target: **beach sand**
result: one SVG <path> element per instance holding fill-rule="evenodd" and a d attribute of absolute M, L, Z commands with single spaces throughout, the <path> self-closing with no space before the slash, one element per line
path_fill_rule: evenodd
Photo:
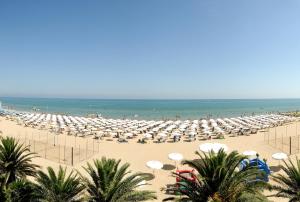
<path fill-rule="evenodd" d="M 115 138 L 112 142 L 110 137 L 99 141 L 92 139 L 92 137 L 83 138 L 64 135 L 56 135 L 54 140 L 54 134 L 46 131 L 27 127 L 26 128 L 2 117 L 0 117 L 0 130 L 3 132 L 2 136 L 7 135 L 29 141 L 29 139 L 37 141 L 48 141 L 50 145 L 54 141 L 56 145 L 67 145 L 68 147 L 80 148 L 83 150 L 87 148 L 93 152 L 87 155 L 84 153 L 80 154 L 86 157 L 91 157 L 86 161 L 77 163 L 73 166 L 67 166 L 69 170 L 75 169 L 85 174 L 82 166 L 85 166 L 87 161 L 92 162 L 93 159 L 101 158 L 102 157 L 121 159 L 123 163 L 127 162 L 130 163 L 130 170 L 147 173 L 153 173 L 153 171 L 146 166 L 146 162 L 150 160 L 158 160 L 167 165 L 174 165 L 174 162 L 168 159 L 168 154 L 174 152 L 182 153 L 185 159 L 192 159 L 196 157 L 195 153 L 198 149 L 200 144 L 207 142 L 217 142 L 226 144 L 229 148 L 229 151 L 238 150 L 236 151 L 242 152 L 246 150 L 254 150 L 258 152 L 261 158 L 267 159 L 268 165 L 271 166 L 278 166 L 278 162 L 271 157 L 272 154 L 281 151 L 268 145 L 264 140 L 264 133 L 253 134 L 249 136 L 244 136 L 232 137 L 226 136 L 225 139 L 204 141 L 186 142 L 183 141 L 175 143 L 152 143 L 142 144 L 136 143 L 137 139 L 131 140 L 127 143 L 117 143 Z M 167 184 L 171 184 L 175 182 L 175 178 L 171 176 L 173 170 L 166 170 L 164 169 L 155 171 L 155 178 L 147 183 L 151 185 L 143 187 L 146 189 L 157 191 L 158 201 L 160 201 L 169 196 L 164 194 L 161 190 Z M 40 165 L 44 171 L 48 165 L 58 170 L 59 163 L 42 158 L 36 158 L 33 163 Z M 281 127 L 277 128 L 277 133 L 280 134 L 295 135 L 299 123 L 292 123 L 288 125 L 288 131 L 286 131 L 286 127 Z M 272 198 L 273 201 L 288 201 L 283 199 Z M 61 156 L 63 155 L 63 151 L 59 151 Z M 178 168 L 184 168 L 181 164 Z M 293 154 L 291 158 L 296 157 Z"/>

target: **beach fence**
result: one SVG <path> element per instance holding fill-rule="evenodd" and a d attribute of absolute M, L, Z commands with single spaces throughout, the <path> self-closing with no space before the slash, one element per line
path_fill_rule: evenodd
<path fill-rule="evenodd" d="M 296 154 L 300 153 L 300 122 L 296 122 L 294 123 L 280 126 L 272 128 L 266 131 L 264 131 L 264 142 L 273 147 L 289 155 Z"/>
<path fill-rule="evenodd" d="M 36 153 L 40 157 L 57 163 L 62 164 L 73 166 L 77 164 L 85 161 L 91 158 L 95 155 L 99 153 L 99 141 L 91 138 L 81 138 L 80 144 L 69 146 L 65 144 L 58 143 L 58 135 L 52 134 L 47 135 L 47 137 L 36 139 L 37 134 L 27 134 L 23 135 L 14 136 L 20 143 L 29 147 L 30 151 Z M 81 137 L 76 137 L 79 138 Z"/>

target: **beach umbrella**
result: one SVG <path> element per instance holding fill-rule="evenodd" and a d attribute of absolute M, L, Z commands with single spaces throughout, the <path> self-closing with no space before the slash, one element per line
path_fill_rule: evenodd
<path fill-rule="evenodd" d="M 184 132 L 186 129 L 187 128 L 179 128 L 179 131 Z"/>
<path fill-rule="evenodd" d="M 209 126 L 205 124 L 200 125 L 203 127 L 201 128 L 208 129 L 209 129 Z"/>
<path fill-rule="evenodd" d="M 214 127 L 218 127 L 218 124 L 214 122 L 215 123 L 210 124 Z"/>
<path fill-rule="evenodd" d="M 243 155 L 248 156 L 254 156 L 258 153 L 256 151 L 252 150 L 246 150 L 248 151 L 244 151 L 243 154 Z"/>
<path fill-rule="evenodd" d="M 203 133 L 208 136 L 212 134 L 212 132 L 208 130 L 203 130 Z"/>
<path fill-rule="evenodd" d="M 165 133 L 159 133 L 158 136 L 163 137 L 167 137 L 167 134 Z"/>
<path fill-rule="evenodd" d="M 194 136 L 198 134 L 194 131 L 190 131 L 192 132 L 189 132 L 189 136 Z"/>
<path fill-rule="evenodd" d="M 152 139 L 152 135 L 148 133 L 146 133 L 145 135 L 144 133 L 144 138 L 150 139 L 151 137 Z"/>
<path fill-rule="evenodd" d="M 163 168 L 163 163 L 159 162 L 161 161 L 152 160 L 150 161 L 149 161 L 146 163 L 147 167 L 151 168 L 153 170 L 153 174 L 155 170 L 159 170 Z"/>
<path fill-rule="evenodd" d="M 249 158 L 255 157 L 257 154 L 257 152 L 253 150 L 246 150 L 248 151 L 244 151 L 243 154 L 244 155 L 248 157 Z"/>
<path fill-rule="evenodd" d="M 283 160 L 288 158 L 287 154 L 283 153 L 276 153 L 272 155 L 272 159 L 273 158 L 277 160 Z"/>
<path fill-rule="evenodd" d="M 182 135 L 179 133 L 175 132 L 171 134 L 174 136 L 180 137 Z"/>
<path fill-rule="evenodd" d="M 129 138 L 133 137 L 133 134 L 131 133 L 125 133 L 125 137 Z"/>
<path fill-rule="evenodd" d="M 159 130 L 159 128 L 153 128 L 153 130 L 152 128 L 153 132 L 158 132 Z"/>
<path fill-rule="evenodd" d="M 211 151 L 215 153 L 220 152 L 218 151 L 222 149 L 226 152 L 228 151 L 228 147 L 224 144 L 216 143 L 203 143 L 205 144 L 201 144 L 199 147 L 200 150 L 206 153 L 210 152 Z"/>
<path fill-rule="evenodd" d="M 99 130 L 95 127 L 91 128 L 92 131 L 97 131 Z"/>
<path fill-rule="evenodd" d="M 276 153 L 272 155 L 272 158 L 279 161 L 279 165 L 280 165 L 280 161 L 288 158 L 287 154 L 283 153 Z"/>
<path fill-rule="evenodd" d="M 171 153 L 168 155 L 169 159 L 176 161 L 181 161 L 183 159 L 183 155 L 179 153 Z"/>
<path fill-rule="evenodd" d="M 168 156 L 169 159 L 175 161 L 175 167 L 177 167 L 177 162 L 181 161 L 183 159 L 183 155 L 179 153 L 170 153 Z"/>

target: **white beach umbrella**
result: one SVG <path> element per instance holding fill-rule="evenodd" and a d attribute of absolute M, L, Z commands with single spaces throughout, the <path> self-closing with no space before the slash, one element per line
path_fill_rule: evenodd
<path fill-rule="evenodd" d="M 167 134 L 165 133 L 159 133 L 158 136 L 163 137 L 167 137 Z"/>
<path fill-rule="evenodd" d="M 200 150 L 206 153 L 207 153 L 211 151 L 216 153 L 220 150 L 222 149 L 226 152 L 228 151 L 228 147 L 224 144 L 216 143 L 203 143 L 205 144 L 201 144 L 199 147 Z"/>
<path fill-rule="evenodd" d="M 191 136 L 194 136 L 198 134 L 194 131 L 193 131 L 189 132 L 190 137 Z"/>
<path fill-rule="evenodd" d="M 175 161 L 181 161 L 183 159 L 183 155 L 179 153 L 170 153 L 168 156 L 169 159 Z"/>
<path fill-rule="evenodd" d="M 177 167 L 177 162 L 179 162 L 183 159 L 183 155 L 179 153 L 170 153 L 168 156 L 169 159 L 174 161 L 175 163 L 175 167 Z"/>
<path fill-rule="evenodd" d="M 131 133 L 125 133 L 125 137 L 129 138 L 133 137 L 133 134 Z"/>
<path fill-rule="evenodd" d="M 148 133 L 146 133 L 145 135 L 144 133 L 144 138 L 148 138 L 146 139 L 152 138 L 152 135 Z"/>
<path fill-rule="evenodd" d="M 287 154 L 283 153 L 276 153 L 272 155 L 272 158 L 279 161 L 279 165 L 280 163 L 280 161 L 288 158 Z"/>
<path fill-rule="evenodd" d="M 283 160 L 288 158 L 287 154 L 283 153 L 276 153 L 272 155 L 272 159 L 273 158 L 277 160 Z"/>
<path fill-rule="evenodd" d="M 243 154 L 244 155 L 248 157 L 249 159 L 255 157 L 257 154 L 257 152 L 253 150 L 246 150 L 248 151 L 244 151 Z"/>
<path fill-rule="evenodd" d="M 218 124 L 214 122 L 215 123 L 210 124 L 214 127 L 218 127 Z"/>
<path fill-rule="evenodd" d="M 161 161 L 152 160 L 150 162 L 149 160 L 146 164 L 149 168 L 158 170 L 163 168 L 163 163 L 159 162 Z"/>
<path fill-rule="evenodd" d="M 149 161 L 146 163 L 147 167 L 151 168 L 153 170 L 153 174 L 155 170 L 159 170 L 163 168 L 163 163 L 159 162 L 161 161 L 152 160 L 150 161 Z"/>
<path fill-rule="evenodd" d="M 256 151 L 252 150 L 246 150 L 248 151 L 244 151 L 243 154 L 243 155 L 248 156 L 254 156 L 258 153 Z"/>
<path fill-rule="evenodd" d="M 180 137 L 181 135 L 181 134 L 177 132 L 173 132 L 175 133 L 172 133 L 173 136 Z"/>
<path fill-rule="evenodd" d="M 159 130 L 159 128 L 153 128 L 152 131 L 154 132 L 158 132 Z"/>

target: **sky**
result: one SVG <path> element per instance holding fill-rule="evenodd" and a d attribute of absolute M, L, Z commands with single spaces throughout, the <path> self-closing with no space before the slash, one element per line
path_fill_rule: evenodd
<path fill-rule="evenodd" d="M 197 99 L 238 98 L 300 98 L 300 1 L 296 0 L 172 0 L 117 0 L 104 1 L 92 0 L 88 1 L 76 0 L 27 1 L 1 0 L 0 8 L 0 96 L 27 97 L 99 98 L 154 99 Z"/>

